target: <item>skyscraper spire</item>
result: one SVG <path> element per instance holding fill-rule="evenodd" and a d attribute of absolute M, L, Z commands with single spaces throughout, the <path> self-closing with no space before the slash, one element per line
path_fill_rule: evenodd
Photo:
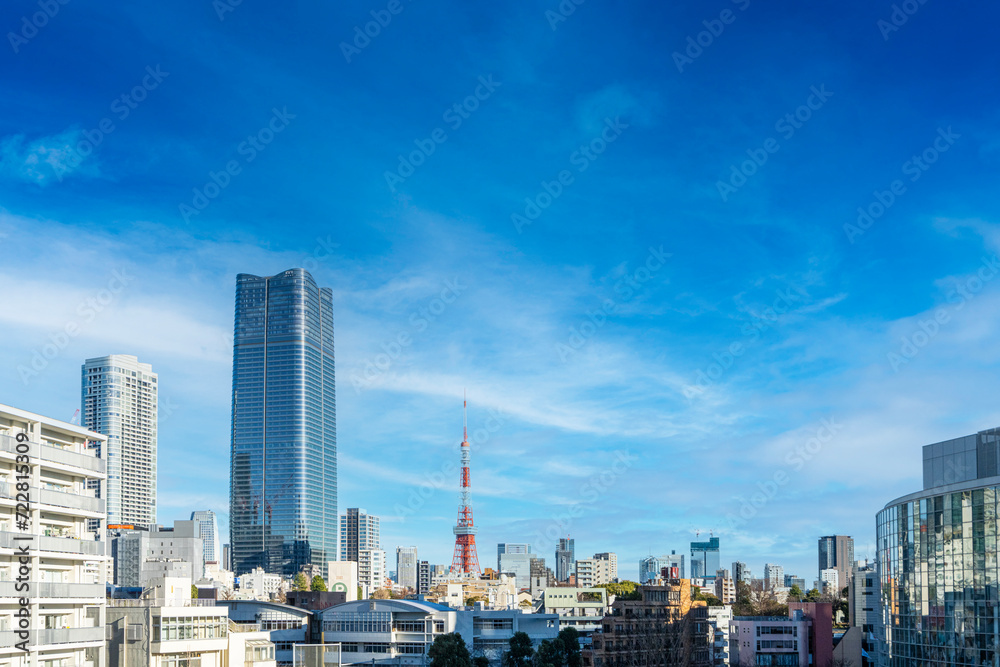
<path fill-rule="evenodd" d="M 453 531 L 456 537 L 455 549 L 451 571 L 456 574 L 480 574 L 480 569 L 475 542 L 475 531 L 471 502 L 470 483 L 470 448 L 467 435 L 467 402 L 463 391 L 463 440 L 460 447 L 462 464 L 461 473 L 461 500 L 458 515 L 458 521 Z"/>

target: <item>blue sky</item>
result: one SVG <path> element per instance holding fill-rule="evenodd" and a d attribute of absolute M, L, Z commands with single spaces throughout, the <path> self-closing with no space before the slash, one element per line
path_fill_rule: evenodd
<path fill-rule="evenodd" d="M 1000 249 L 995 26 L 999 10 L 990 6 L 876 2 L 563 3 L 547 0 L 473 6 L 424 2 L 184 2 L 127 8 L 77 0 L 63 5 L 14 1 L 2 10 L 0 150 L 0 401 L 68 419 L 79 406 L 79 367 L 85 357 L 131 352 L 160 374 L 159 519 L 165 523 L 207 507 L 227 516 L 232 320 L 236 272 L 266 275 L 303 265 L 335 293 L 340 503 L 383 516 L 383 547 L 417 544 L 421 558 L 450 563 L 456 514 L 462 391 L 468 390 L 470 430 L 485 428 L 474 451 L 472 477 L 481 564 L 493 564 L 497 541 L 530 542 L 551 561 L 553 536 L 573 535 L 579 554 L 616 550 L 623 576 L 635 577 L 640 556 L 677 550 L 713 530 L 722 540 L 722 561 L 774 562 L 813 581 L 818 535 L 854 534 L 858 558 L 874 554 L 874 515 L 887 501 L 919 488 L 920 445 L 1000 425 L 995 389 L 1000 359 L 1000 285 L 988 263 Z M 71 322 L 78 330 L 35 375 L 17 370 Z M 104 294 L 116 270 L 127 279 L 123 290 Z"/>

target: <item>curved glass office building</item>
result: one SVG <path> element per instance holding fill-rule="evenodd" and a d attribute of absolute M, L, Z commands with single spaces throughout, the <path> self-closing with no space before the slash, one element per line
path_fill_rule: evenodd
<path fill-rule="evenodd" d="M 877 516 L 878 567 L 881 585 L 882 623 L 880 628 L 879 665 L 886 667 L 1000 665 L 1000 607 L 998 603 L 997 516 L 1000 499 L 1000 455 L 1000 428 L 923 447 L 924 490 L 889 502 Z"/>
<path fill-rule="evenodd" d="M 231 462 L 230 522 L 232 565 L 237 575 L 259 567 L 270 573 L 292 575 L 304 566 L 337 560 L 338 512 L 333 318 L 331 289 L 318 287 L 311 275 L 303 269 L 291 269 L 269 278 L 240 273 L 237 278 L 234 342 Z"/>

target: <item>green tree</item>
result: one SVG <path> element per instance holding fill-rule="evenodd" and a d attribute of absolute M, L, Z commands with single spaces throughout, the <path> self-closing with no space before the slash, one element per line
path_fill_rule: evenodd
<path fill-rule="evenodd" d="M 360 585 L 357 588 L 357 600 L 361 600 L 364 599 L 363 593 L 363 589 Z"/>
<path fill-rule="evenodd" d="M 570 626 L 562 629 L 558 635 L 558 639 L 563 644 L 567 667 L 581 667 L 582 663 L 579 638 L 580 634 L 575 627 Z"/>
<path fill-rule="evenodd" d="M 312 580 L 309 588 L 313 591 L 321 592 L 325 592 L 328 590 L 324 579 L 320 576 L 315 576 Z"/>
<path fill-rule="evenodd" d="M 552 641 L 546 640 L 541 643 L 536 652 L 537 663 L 538 667 L 566 667 L 566 661 L 565 648 L 562 642 L 558 638 Z"/>
<path fill-rule="evenodd" d="M 480 596 L 471 596 L 465 599 L 465 606 L 472 606 L 478 601 L 483 601 L 483 598 Z"/>
<path fill-rule="evenodd" d="M 303 572 L 300 572 L 295 575 L 293 582 L 293 591 L 304 591 L 308 590 L 308 580 Z"/>
<path fill-rule="evenodd" d="M 473 667 L 472 659 L 462 636 L 456 632 L 437 636 L 428 652 L 428 657 L 430 661 L 430 667 Z"/>
<path fill-rule="evenodd" d="M 641 593 L 636 582 L 626 581 L 601 584 L 598 586 L 606 589 L 608 595 L 615 595 L 618 599 L 627 600 L 641 600 Z"/>
<path fill-rule="evenodd" d="M 197 599 L 198 597 L 198 590 L 197 586 L 193 585 L 191 587 L 191 598 L 193 599 Z"/>
<path fill-rule="evenodd" d="M 506 667 L 530 667 L 534 653 L 532 642 L 528 634 L 524 632 L 516 632 L 509 641 L 509 650 L 503 656 L 502 664 Z"/>
<path fill-rule="evenodd" d="M 808 602 L 816 602 L 820 600 L 822 596 L 820 592 L 817 588 L 813 588 L 806 594 L 805 599 Z"/>
<path fill-rule="evenodd" d="M 801 601 L 804 595 L 802 590 L 798 584 L 794 584 L 790 589 L 788 593 L 788 599 L 795 601 Z"/>
<path fill-rule="evenodd" d="M 713 594 L 705 594 L 703 597 L 709 607 L 717 607 L 724 606 L 722 602 L 718 597 Z"/>

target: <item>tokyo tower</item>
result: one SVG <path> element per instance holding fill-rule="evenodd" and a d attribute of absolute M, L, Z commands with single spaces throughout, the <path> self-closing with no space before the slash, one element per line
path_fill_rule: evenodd
<path fill-rule="evenodd" d="M 457 524 L 453 529 L 456 537 L 454 554 L 451 569 L 452 573 L 479 575 L 480 569 L 475 542 L 475 534 L 476 530 L 474 526 L 470 489 L 470 448 L 467 436 L 467 403 L 463 396 L 463 440 L 461 444 L 461 502 L 459 507 Z"/>

